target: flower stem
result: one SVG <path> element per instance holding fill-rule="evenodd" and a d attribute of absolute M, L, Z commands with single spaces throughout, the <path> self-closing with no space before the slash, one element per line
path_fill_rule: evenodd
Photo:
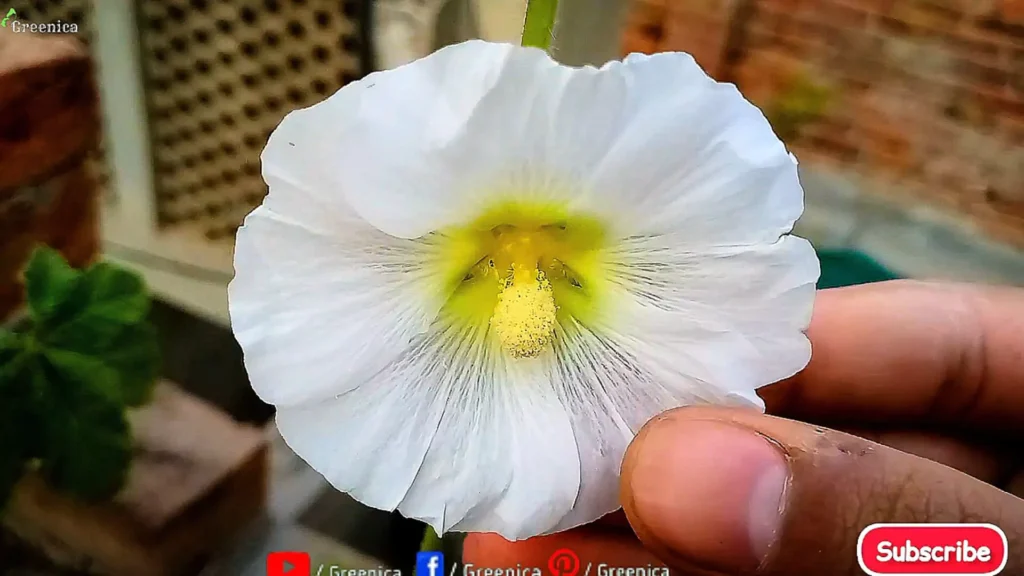
<path fill-rule="evenodd" d="M 528 0 L 524 27 L 521 44 L 525 47 L 536 47 L 546 51 L 550 51 L 558 4 L 558 0 Z"/>
<path fill-rule="evenodd" d="M 421 542 L 420 549 L 421 552 L 434 551 L 442 551 L 443 540 L 436 533 L 430 525 L 426 526 L 423 538 Z"/>

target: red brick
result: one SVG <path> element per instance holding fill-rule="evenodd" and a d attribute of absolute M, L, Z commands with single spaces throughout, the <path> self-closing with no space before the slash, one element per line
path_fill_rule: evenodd
<path fill-rule="evenodd" d="M 964 16 L 969 19 L 975 19 L 990 16 L 996 12 L 998 4 L 1003 0 L 944 0 L 949 4 L 953 6 Z"/>
<path fill-rule="evenodd" d="M 648 54 L 652 54 L 659 51 L 660 43 L 648 35 L 635 31 L 631 31 L 624 36 L 622 47 L 624 53 L 628 54 L 636 52 Z"/>
<path fill-rule="evenodd" d="M 913 141 L 919 125 L 912 109 L 914 103 L 886 93 L 875 91 L 866 94 L 852 104 L 853 122 L 853 129 L 861 146 L 863 157 L 869 163 L 902 175 L 910 171 L 916 163 Z"/>
<path fill-rule="evenodd" d="M 627 54 L 633 52 L 652 53 L 660 50 L 667 24 L 667 11 L 665 5 L 665 0 L 644 0 L 635 2 L 628 13 L 625 33 L 622 42 L 622 51 Z"/>
<path fill-rule="evenodd" d="M 678 22 L 682 16 L 688 17 L 701 16 L 716 20 L 726 21 L 731 18 L 736 0 L 687 0 L 683 1 L 673 0 L 666 4 L 671 19 Z"/>
<path fill-rule="evenodd" d="M 1010 87 L 1018 97 L 1024 97 L 1024 47 L 1016 53 L 1010 63 L 1009 71 L 1010 75 L 1009 82 Z"/>
<path fill-rule="evenodd" d="M 853 138 L 851 128 L 840 123 L 830 122 L 827 117 L 819 121 L 803 127 L 800 133 L 801 139 L 819 151 L 824 152 L 844 162 L 854 162 L 860 154 L 860 150 Z"/>
<path fill-rule="evenodd" d="M 777 39 L 774 31 L 768 27 L 764 26 L 760 21 L 754 21 L 745 29 L 745 48 L 749 51 L 761 50 L 769 48 L 776 43 Z"/>
<path fill-rule="evenodd" d="M 893 4 L 898 1 L 907 1 L 905 0 L 829 0 L 831 4 L 841 6 L 846 8 L 859 10 L 872 15 L 876 15 L 888 13 L 892 8 Z"/>
<path fill-rule="evenodd" d="M 1024 100 L 1019 95 L 1015 95 L 1011 90 L 1006 89 L 999 91 L 986 92 L 981 95 L 983 102 L 992 108 L 996 115 L 1000 115 L 1011 116 L 1019 118 L 1024 118 Z"/>
<path fill-rule="evenodd" d="M 1020 148 L 1024 148 L 1024 118 L 1017 118 L 1010 116 L 1004 116 L 999 118 L 1000 130 L 1008 140 L 1008 145 Z"/>
<path fill-rule="evenodd" d="M 692 54 L 698 63 L 713 77 L 721 77 L 721 67 L 730 28 L 728 19 L 722 14 L 705 14 L 701 16 L 683 15 L 679 8 L 668 12 L 666 35 L 662 46 L 662 50 L 681 50 Z"/>
<path fill-rule="evenodd" d="M 834 158 L 841 163 L 852 163 L 859 157 L 860 151 L 854 145 L 842 138 L 831 138 L 826 135 L 815 135 L 811 136 L 802 136 L 802 140 L 808 145 L 820 152 Z"/>
<path fill-rule="evenodd" d="M 995 66 L 973 62 L 962 58 L 958 63 L 958 73 L 954 79 L 984 105 L 994 110 L 1001 109 L 1013 109 L 1004 105 L 1005 100 L 1012 99 L 1013 91 L 1010 87 L 1011 73 L 1003 66 Z"/>
<path fill-rule="evenodd" d="M 794 13 L 802 8 L 806 4 L 812 0 L 761 0 L 756 4 L 759 10 L 784 13 Z"/>
<path fill-rule="evenodd" d="M 737 86 L 747 97 L 756 103 L 767 104 L 794 78 L 803 73 L 805 66 L 801 60 L 782 52 L 774 50 L 766 50 L 748 54 L 742 63 L 736 68 L 734 76 Z"/>
<path fill-rule="evenodd" d="M 798 140 L 794 142 L 786 142 L 787 147 L 794 153 L 802 164 L 809 165 L 823 166 L 841 170 L 844 169 L 849 170 L 852 164 L 847 160 L 839 158 L 829 153 L 819 149 L 810 143 Z"/>
<path fill-rule="evenodd" d="M 937 33 L 949 33 L 959 24 L 963 15 L 957 4 L 941 0 L 902 0 L 894 3 L 889 13 L 891 17 L 901 20 L 907 24 L 913 32 L 920 34 Z"/>
<path fill-rule="evenodd" d="M 827 48 L 821 40 L 810 34 L 786 34 L 782 35 L 777 35 L 772 37 L 774 47 L 785 50 L 788 53 L 796 57 L 807 60 L 812 60 L 818 55 L 820 55 L 822 50 L 827 50 Z"/>
<path fill-rule="evenodd" d="M 838 2 L 834 1 L 825 4 L 820 12 L 820 19 L 832 26 L 861 28 L 867 26 L 871 16 L 878 13 L 876 10 L 857 5 L 850 2 Z"/>
<path fill-rule="evenodd" d="M 1011 23 L 1024 23 L 1024 0 L 999 0 L 998 9 L 999 16 L 1003 21 Z"/>

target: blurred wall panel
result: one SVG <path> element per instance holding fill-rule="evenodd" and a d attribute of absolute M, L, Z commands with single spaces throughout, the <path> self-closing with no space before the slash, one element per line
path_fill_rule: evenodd
<path fill-rule="evenodd" d="M 259 156 L 270 132 L 290 110 L 312 105 L 370 71 L 369 0 L 298 2 L 290 0 L 237 0 L 223 3 L 208 0 L 94 0 L 79 7 L 97 64 L 105 130 L 103 157 L 117 196 L 105 205 L 103 229 L 107 257 L 140 270 L 159 296 L 218 322 L 227 323 L 226 286 L 232 275 L 233 235 L 245 215 L 261 202 L 266 190 L 260 174 Z M 39 15 L 40 21 L 52 21 L 57 15 Z"/>
<path fill-rule="evenodd" d="M 526 8 L 526 0 L 474 0 L 479 24 L 479 37 L 491 41 L 499 42 L 520 43 Z M 451 0 L 456 3 L 462 0 Z"/>
<path fill-rule="evenodd" d="M 621 56 L 617 41 L 620 36 L 629 4 L 629 0 L 560 0 L 558 17 L 559 21 L 554 31 L 553 53 L 556 59 L 563 63 L 571 65 L 592 65 L 599 66 Z"/>

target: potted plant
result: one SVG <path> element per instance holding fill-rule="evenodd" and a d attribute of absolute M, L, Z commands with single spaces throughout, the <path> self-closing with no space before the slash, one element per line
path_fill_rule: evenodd
<path fill-rule="evenodd" d="M 8 503 L 18 484 L 28 476 L 36 477 L 50 489 L 87 502 L 110 500 L 124 485 L 132 458 L 133 447 L 127 411 L 148 401 L 159 373 L 160 355 L 156 332 L 147 320 L 151 299 L 138 275 L 109 263 L 97 262 L 82 270 L 73 269 L 56 250 L 43 246 L 34 251 L 23 273 L 28 316 L 8 327 L 0 328 L 0 510 Z"/>

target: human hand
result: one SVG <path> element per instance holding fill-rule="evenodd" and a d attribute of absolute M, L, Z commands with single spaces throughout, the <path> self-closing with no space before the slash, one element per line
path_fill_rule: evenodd
<path fill-rule="evenodd" d="M 471 534 L 465 542 L 465 561 L 483 567 L 545 566 L 553 551 L 569 547 L 585 562 L 634 567 L 664 562 L 680 574 L 791 576 L 859 574 L 855 547 L 860 531 L 876 522 L 988 522 L 1003 528 L 1009 540 L 1009 559 L 1004 574 L 1024 574 L 1024 499 L 1024 475 L 1019 466 L 1024 430 L 1024 291 L 899 281 L 819 292 L 809 333 L 814 351 L 809 366 L 795 377 L 760 390 L 772 417 L 748 410 L 707 407 L 680 408 L 652 419 L 640 432 L 628 450 L 622 468 L 621 497 L 625 511 L 574 531 L 513 543 L 491 534 Z"/>

